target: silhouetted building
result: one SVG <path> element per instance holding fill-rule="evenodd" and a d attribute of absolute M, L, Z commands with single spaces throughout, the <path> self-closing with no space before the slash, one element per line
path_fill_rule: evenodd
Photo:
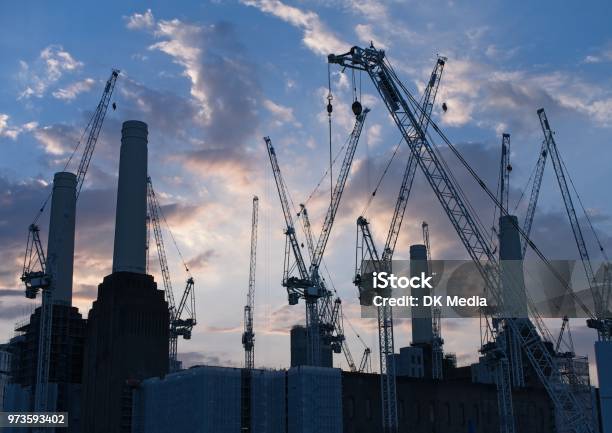
<path fill-rule="evenodd" d="M 70 431 L 80 431 L 76 428 L 79 424 L 83 353 L 86 323 L 76 307 L 56 303 L 53 307 L 48 391 L 49 395 L 48 410 L 69 412 Z M 11 339 L 6 349 L 11 353 L 10 383 L 6 388 L 3 410 L 30 411 L 34 410 L 34 393 L 36 382 L 40 328 L 40 319 L 41 307 L 34 311 L 29 320 L 16 329 L 19 335 Z"/>
<path fill-rule="evenodd" d="M 290 335 L 290 341 L 291 367 L 296 367 L 304 365 L 308 365 L 307 356 L 307 335 L 306 328 L 301 325 L 296 325 L 291 328 Z M 321 342 L 321 347 L 320 345 L 321 353 L 320 357 L 322 367 L 333 368 L 333 353 L 330 346 Z"/>
<path fill-rule="evenodd" d="M 414 433 L 462 433 L 466 432 L 487 433 L 499 431 L 496 386 L 472 383 L 469 378 L 460 378 L 438 381 L 405 377 L 397 377 L 397 395 L 399 431 Z M 382 424 L 380 385 L 380 375 L 373 374 L 342 372 L 342 393 L 343 433 L 383 433 Z M 512 392 L 517 431 L 523 433 L 549 433 L 555 431 L 554 410 L 544 389 L 523 388 Z"/>
<path fill-rule="evenodd" d="M 120 157 L 113 260 L 113 273 L 105 277 L 103 283 L 98 286 L 98 295 L 89 313 L 87 330 L 83 382 L 83 415 L 82 432 L 87 433 L 131 433 L 132 413 L 132 386 L 140 380 L 167 374 L 169 365 L 169 313 L 163 290 L 158 290 L 154 278 L 146 273 L 147 161 L 147 147 L 148 131 L 146 123 L 134 120 L 123 122 Z"/>
<path fill-rule="evenodd" d="M 98 289 L 98 296 L 89 313 L 85 354 L 83 384 L 83 433 L 131 432 L 131 382 L 136 380 L 165 375 L 168 371 L 168 339 L 169 319 L 168 310 L 163 291 L 158 290 L 152 276 L 127 272 L 116 272 L 106 277 Z"/>

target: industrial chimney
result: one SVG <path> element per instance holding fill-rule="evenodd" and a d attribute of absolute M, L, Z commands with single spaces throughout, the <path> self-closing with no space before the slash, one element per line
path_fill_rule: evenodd
<path fill-rule="evenodd" d="M 72 295 L 75 225 L 76 195 L 76 175 L 69 172 L 59 172 L 54 175 L 47 252 L 47 263 L 51 276 L 51 284 L 54 294 L 54 304 L 71 305 Z"/>
<path fill-rule="evenodd" d="M 433 339 L 432 320 L 432 312 L 431 307 L 422 306 L 412 307 L 412 344 L 415 345 L 425 344 L 430 345 Z M 427 250 L 425 245 L 420 244 L 410 245 L 410 277 L 419 276 L 423 273 L 428 274 Z M 426 296 L 431 294 L 428 288 L 413 288 L 411 294 L 422 299 Z"/>
<path fill-rule="evenodd" d="M 145 274 L 146 270 L 146 223 L 147 193 L 147 143 L 148 131 L 147 124 L 140 121 L 131 120 L 123 123 L 121 144 L 115 231 L 113 263 L 113 272 L 129 272 Z"/>

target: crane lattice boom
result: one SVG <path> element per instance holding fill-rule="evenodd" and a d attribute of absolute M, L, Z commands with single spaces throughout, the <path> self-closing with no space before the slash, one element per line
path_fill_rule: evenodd
<path fill-rule="evenodd" d="M 386 60 L 384 51 L 378 50 L 373 47 L 367 48 L 353 47 L 349 52 L 341 55 L 329 55 L 328 62 L 367 72 L 420 167 L 454 227 L 459 237 L 484 280 L 487 289 L 498 305 L 503 305 L 502 291 L 500 285 L 501 277 L 500 266 L 487 240 L 451 177 L 430 143 L 418 120 L 418 111 L 407 101 L 415 101 Z M 532 308 L 535 323 L 528 319 L 505 319 L 501 317 L 520 339 L 521 346 L 528 358 L 534 371 L 547 391 L 550 398 L 563 417 L 566 427 L 577 433 L 594 433 L 586 417 L 584 409 L 560 373 L 549 349 L 538 332 L 547 329 L 536 311 Z M 411 126 L 417 133 L 416 139 L 408 133 Z M 434 123 L 434 129 L 442 136 L 438 127 Z M 508 213 L 502 206 L 502 213 Z M 519 295 L 513 291 L 514 298 Z"/>
<path fill-rule="evenodd" d="M 249 280 L 247 299 L 247 304 L 244 308 L 244 330 L 242 338 L 242 342 L 245 352 L 245 368 L 250 369 L 254 369 L 254 342 L 253 319 L 254 306 L 255 286 L 256 258 L 257 240 L 258 214 L 258 197 L 254 196 L 252 202 L 252 215 L 250 253 Z"/>

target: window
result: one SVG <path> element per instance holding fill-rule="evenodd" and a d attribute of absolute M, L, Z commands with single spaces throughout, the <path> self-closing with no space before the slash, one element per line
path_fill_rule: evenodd
<path fill-rule="evenodd" d="M 400 419 L 403 419 L 405 416 L 405 412 L 404 401 L 400 399 L 399 401 L 399 405 L 398 409 L 399 414 L 398 414 Z"/>
<path fill-rule="evenodd" d="M 451 407 L 449 402 L 447 402 L 445 403 L 447 422 L 449 426 L 450 426 L 452 422 L 451 415 Z"/>
<path fill-rule="evenodd" d="M 461 421 L 461 425 L 464 426 L 466 425 L 466 416 L 465 409 L 465 405 L 462 401 L 462 403 L 460 403 L 460 411 Z"/>

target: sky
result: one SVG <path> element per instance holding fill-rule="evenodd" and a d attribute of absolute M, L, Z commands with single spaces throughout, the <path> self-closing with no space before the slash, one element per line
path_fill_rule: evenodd
<path fill-rule="evenodd" d="M 377 245 L 384 243 L 408 151 L 401 145 L 369 206 L 369 199 L 401 137 L 367 77 L 327 66 L 327 55 L 370 44 L 385 50 L 398 75 L 413 94 L 420 95 L 438 54 L 448 57 L 432 117 L 493 191 L 496 187 L 502 132 L 511 133 L 511 208 L 522 222 L 527 206 L 525 192 L 543 136 L 535 110 L 545 107 L 566 167 L 605 248 L 612 250 L 612 200 L 609 192 L 612 120 L 612 4 L 595 0 L 587 9 L 576 3 L 540 2 L 502 2 L 319 0 L 293 2 L 273 0 L 211 1 L 207 2 L 54 2 L 33 1 L 9 4 L 0 16 L 0 230 L 0 335 L 9 340 L 16 322 L 25 319 L 37 302 L 24 298 L 20 277 L 28 226 L 48 194 L 54 171 L 62 171 L 99 99 L 113 67 L 121 70 L 113 98 L 118 108 L 107 115 L 77 207 L 74 303 L 85 317 L 103 277 L 111 272 L 121 122 L 132 118 L 149 124 L 149 173 L 176 241 L 195 279 L 198 323 L 191 341 L 179 341 L 179 357 L 188 365 L 203 363 L 239 366 L 243 363 L 242 314 L 247 292 L 252 195 L 259 196 L 260 215 L 255 317 L 255 365 L 282 369 L 289 365 L 289 328 L 303 320 L 304 305 L 288 306 L 281 280 L 284 243 L 282 214 L 263 139 L 270 135 L 294 204 L 306 202 L 317 234 L 328 204 L 329 125 L 326 110 L 329 77 L 333 99 L 331 154 L 337 155 L 353 128 L 353 79 L 363 105 L 370 109 L 325 256 L 326 274 L 343 300 L 346 332 L 354 358 L 359 359 L 364 348 L 355 333 L 371 348 L 377 348 L 376 321 L 360 318 L 356 289 L 353 285 L 356 219 L 362 213 L 370 220 Z M 432 256 L 443 260 L 469 258 L 421 173 L 417 173 L 394 257 L 407 258 L 409 245 L 421 242 L 421 221 L 429 221 Z M 547 167 L 532 233 L 535 242 L 550 259 L 577 259 L 577 251 L 552 168 Z M 446 351 L 456 353 L 461 366 L 476 360 L 479 343 L 477 320 L 448 320 L 442 325 Z M 485 227 L 493 225 L 493 205 L 443 144 L 436 143 Z M 175 297 L 182 292 L 186 278 L 179 255 L 165 232 Z M 578 353 L 593 356 L 594 334 L 578 318 L 571 323 Z M 410 344 L 410 326 L 407 320 L 396 322 L 396 348 Z M 155 250 L 151 250 L 149 267 L 161 286 Z M 584 232 L 594 259 L 599 259 L 591 230 Z M 556 336 L 560 320 L 546 321 Z M 47 211 L 40 221 L 45 242 Z M 336 356 L 335 365 L 346 368 L 345 360 Z"/>

